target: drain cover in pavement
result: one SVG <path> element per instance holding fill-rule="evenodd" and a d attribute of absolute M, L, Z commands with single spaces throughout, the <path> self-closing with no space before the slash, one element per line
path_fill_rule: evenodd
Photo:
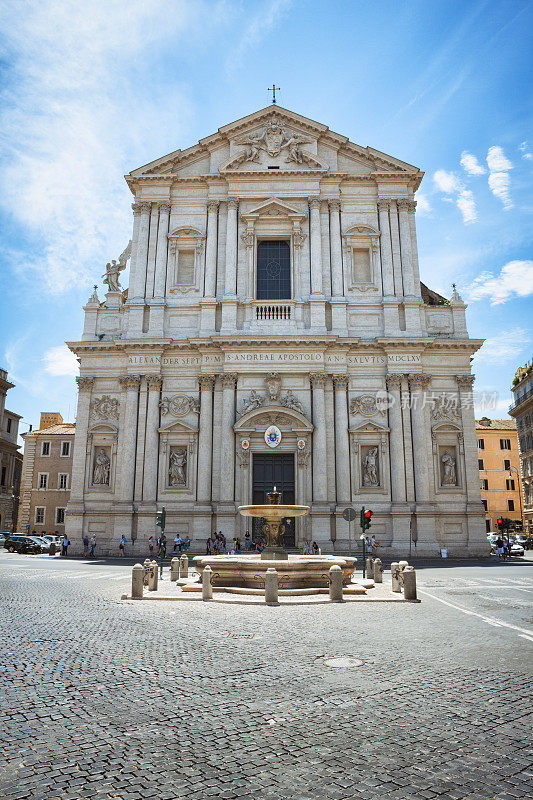
<path fill-rule="evenodd" d="M 362 666 L 364 662 L 361 660 L 351 656 L 344 656 L 342 657 L 332 658 L 324 660 L 324 664 L 329 667 L 334 668 L 349 668 L 358 667 Z"/>

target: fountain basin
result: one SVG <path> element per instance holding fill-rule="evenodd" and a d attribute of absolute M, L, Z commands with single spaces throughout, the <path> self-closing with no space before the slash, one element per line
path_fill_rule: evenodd
<path fill-rule="evenodd" d="M 259 589 L 264 588 L 265 573 L 268 568 L 275 568 L 278 573 L 278 584 L 280 589 L 317 588 L 329 586 L 329 568 L 334 565 L 340 566 L 343 574 L 343 585 L 349 585 L 356 563 L 356 558 L 327 555 L 314 556 L 290 555 L 286 559 L 274 560 L 265 560 L 256 554 L 242 555 L 207 555 L 194 557 L 195 568 L 201 574 L 208 564 L 212 570 L 212 586 L 245 587 Z"/>

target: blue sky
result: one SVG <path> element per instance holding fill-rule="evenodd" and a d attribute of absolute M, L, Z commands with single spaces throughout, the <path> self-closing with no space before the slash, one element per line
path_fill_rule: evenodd
<path fill-rule="evenodd" d="M 170 151 L 189 146 L 221 126 L 267 105 L 272 81 L 281 87 L 279 104 L 326 124 L 333 130 L 416 165 L 426 172 L 418 198 L 417 222 L 422 279 L 448 297 L 454 281 L 467 301 L 470 335 L 488 340 L 474 362 L 477 392 L 498 392 L 497 406 L 485 413 L 493 417 L 505 416 L 514 368 L 532 357 L 533 233 L 531 222 L 533 161 L 532 60 L 533 5 L 526 0 L 486 2 L 353 2 L 158 0 L 43 0 L 39 2 L 0 2 L 3 23 L 0 182 L 2 284 L 0 362 L 17 386 L 9 393 L 7 406 L 35 425 L 41 410 L 59 410 L 69 421 L 75 417 L 75 368 L 62 343 L 81 337 L 83 306 L 109 259 L 118 257 L 131 235 L 131 196 L 122 175 Z"/>

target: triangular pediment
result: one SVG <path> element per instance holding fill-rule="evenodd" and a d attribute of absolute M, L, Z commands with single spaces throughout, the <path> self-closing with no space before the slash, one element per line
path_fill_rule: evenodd
<path fill-rule="evenodd" d="M 199 174 L 240 172 L 245 171 L 256 172 L 270 169 L 274 172 L 301 171 L 330 171 L 330 166 L 319 153 L 319 145 L 331 146 L 338 154 L 340 172 L 403 174 L 421 180 L 422 174 L 415 166 L 370 147 L 364 147 L 350 141 L 347 137 L 332 131 L 325 125 L 277 105 L 271 105 L 236 121 L 220 127 L 216 133 L 199 140 L 198 144 L 183 150 L 178 149 L 131 172 L 125 177 L 131 186 L 138 178 L 152 176 L 171 176 L 192 165 Z M 215 159 L 216 165 L 210 165 L 211 156 L 218 153 L 223 156 Z M 224 159 L 223 150 L 228 154 Z"/>
<path fill-rule="evenodd" d="M 351 427 L 349 430 L 350 433 L 387 433 L 390 431 L 389 427 L 377 421 L 373 420 L 365 420 Z"/>
<path fill-rule="evenodd" d="M 241 215 L 243 220 L 253 219 L 257 219 L 265 217 L 283 217 L 296 220 L 301 220 L 305 219 L 305 214 L 277 198 L 272 198 L 262 202 Z"/>
<path fill-rule="evenodd" d="M 172 433 L 178 433 L 182 432 L 193 433 L 197 433 L 198 429 L 197 426 L 187 423 L 182 420 L 174 420 L 165 425 L 161 426 L 158 430 L 159 434 Z"/>

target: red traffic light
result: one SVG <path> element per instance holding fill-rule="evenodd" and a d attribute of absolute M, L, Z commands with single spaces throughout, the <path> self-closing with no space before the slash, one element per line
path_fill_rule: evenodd
<path fill-rule="evenodd" d="M 373 511 L 369 510 L 365 512 L 365 519 L 370 519 L 373 515 Z"/>
<path fill-rule="evenodd" d="M 499 525 L 503 524 L 503 520 L 502 518 L 498 518 L 497 520 L 497 524 Z"/>

